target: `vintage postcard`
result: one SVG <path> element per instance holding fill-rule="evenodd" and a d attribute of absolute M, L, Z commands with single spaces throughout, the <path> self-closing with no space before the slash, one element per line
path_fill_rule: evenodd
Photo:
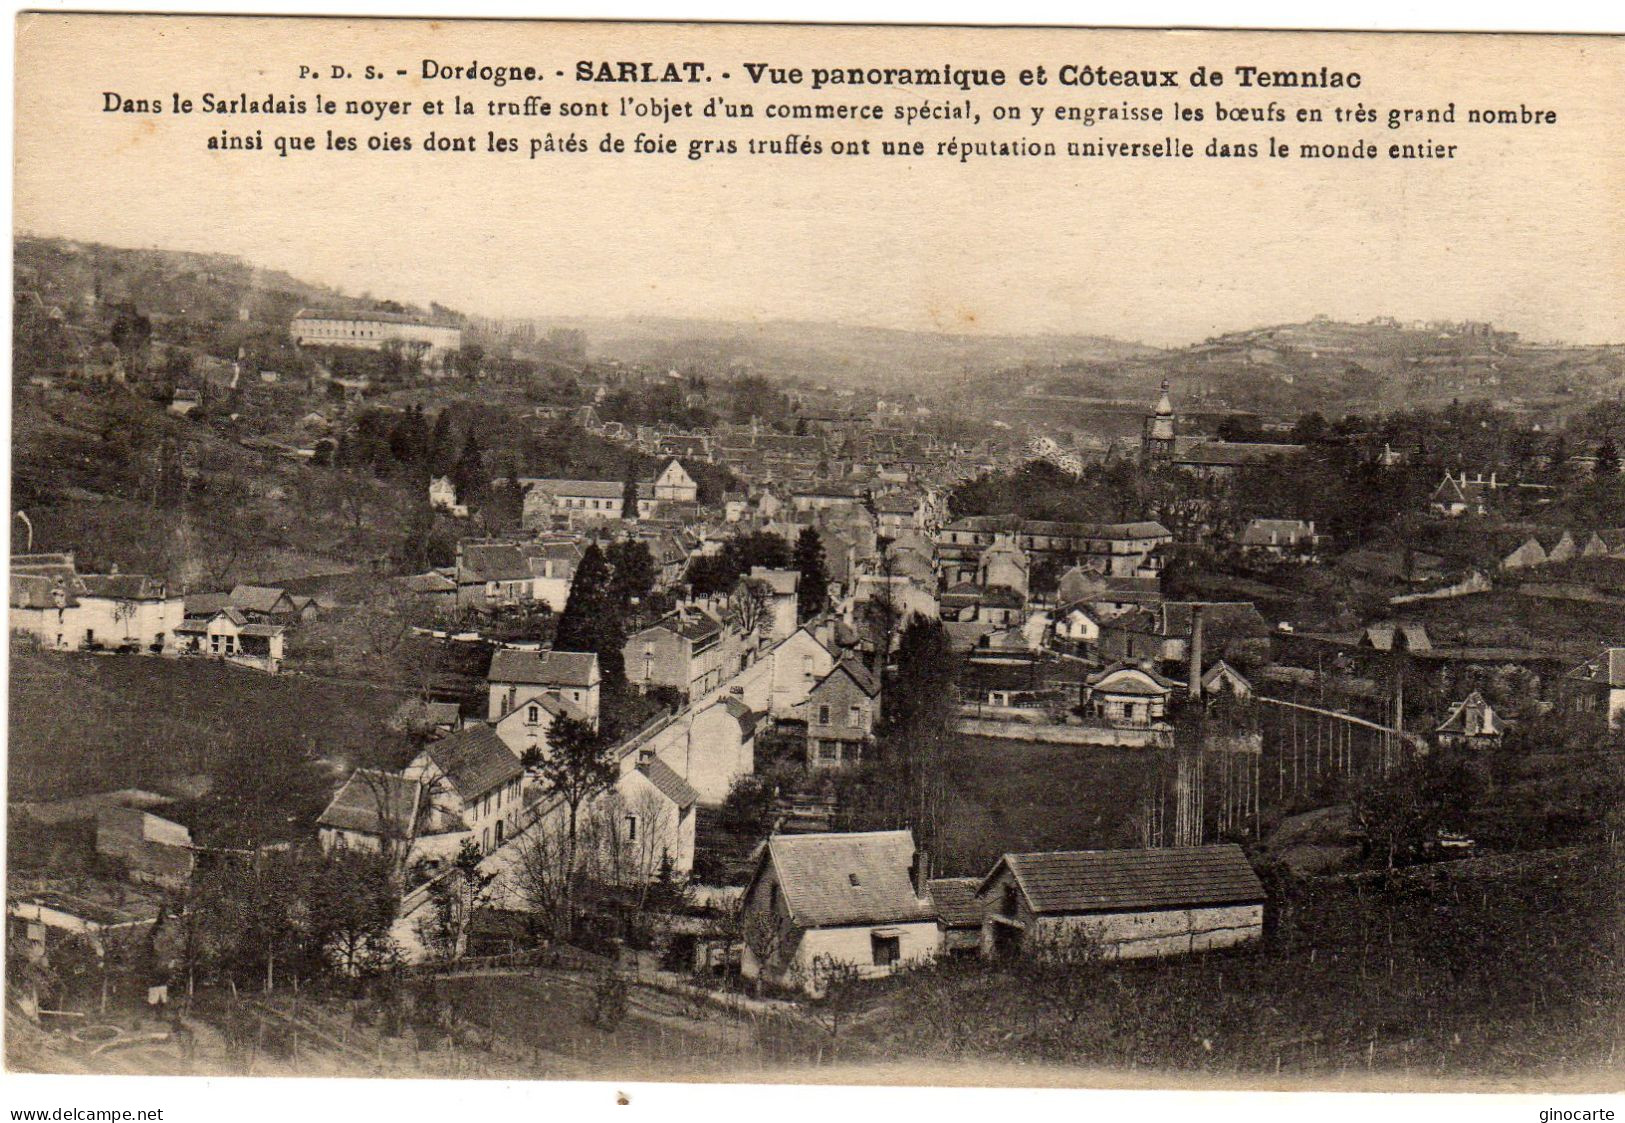
<path fill-rule="evenodd" d="M 7 769 L 5 1064 L 12 1073 L 1564 1093 L 1578 1112 L 1621 1084 L 1625 1028 L 1625 39 L 1597 36 L 522 21 L 23 13 L 16 24 Z"/>

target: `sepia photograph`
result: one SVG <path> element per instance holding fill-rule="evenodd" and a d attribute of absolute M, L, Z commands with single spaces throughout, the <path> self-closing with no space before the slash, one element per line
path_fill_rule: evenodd
<path fill-rule="evenodd" d="M 1560 1094 L 1588 1120 L 1625 1085 L 1625 47 L 1619 35 L 648 22 L 26 12 L 15 14 L 4 1066 L 13 1075 L 698 1082 L 803 1085 Z M 275 1086 L 214 1080 L 218 1095 L 275 1099 Z"/>

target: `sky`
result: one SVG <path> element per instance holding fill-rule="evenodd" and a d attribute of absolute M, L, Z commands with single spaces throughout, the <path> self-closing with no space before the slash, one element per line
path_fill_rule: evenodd
<path fill-rule="evenodd" d="M 17 231 L 126 245 L 223 252 L 345 290 L 488 315 L 536 317 L 651 315 L 735 320 L 811 320 L 949 332 L 1098 334 L 1162 345 L 1189 343 L 1220 332 L 1311 317 L 1489 320 L 1538 340 L 1625 342 L 1625 41 L 1558 37 L 1348 36 L 1084 31 L 636 26 L 36 16 L 18 25 L 15 217 Z M 1192 141 L 1373 142 L 1377 160 L 972 159 L 810 156 L 539 155 L 522 151 L 532 135 L 576 133 L 594 147 L 607 131 L 744 140 L 800 132 L 826 141 L 865 136 L 863 125 L 765 121 L 760 110 L 781 103 L 956 104 L 969 97 L 978 109 L 1133 104 L 1203 108 L 1202 123 L 984 125 L 963 135 L 997 139 Z M 1363 75 L 1359 90 L 1297 91 L 1019 87 L 1021 68 L 1070 64 L 1174 69 L 1326 66 Z M 502 122 L 421 115 L 424 99 L 542 96 L 556 104 L 674 97 L 699 107 L 716 92 L 758 105 L 756 120 L 673 122 L 623 118 Z M 103 112 L 105 93 L 169 101 L 171 93 L 402 98 L 413 110 L 381 125 L 313 114 L 274 120 Z M 958 64 L 1007 70 L 1008 85 L 987 92 L 749 87 L 739 72 L 752 59 L 793 66 Z M 1214 105 L 1264 107 L 1286 107 L 1457 107 L 1458 124 L 1427 127 L 1216 123 Z M 205 137 L 259 127 L 264 135 L 386 134 L 415 140 L 412 153 L 207 152 Z M 734 78 L 704 86 L 601 85 L 569 81 L 577 59 L 699 59 Z M 547 80 L 508 88 L 420 79 L 421 60 L 538 63 Z M 515 155 L 424 153 L 428 131 L 479 137 L 495 126 L 521 138 Z M 1554 126 L 1467 126 L 1466 109 L 1526 105 L 1556 111 Z M 1458 146 L 1452 160 L 1387 160 L 1388 144 L 1432 140 Z M 936 143 L 960 127 L 887 124 L 867 135 Z M 384 70 L 376 82 L 298 79 L 298 67 Z"/>

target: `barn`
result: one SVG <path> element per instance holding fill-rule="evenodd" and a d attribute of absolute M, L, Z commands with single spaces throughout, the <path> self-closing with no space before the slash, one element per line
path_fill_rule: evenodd
<path fill-rule="evenodd" d="M 1261 938 L 1266 893 L 1239 845 L 1226 844 L 1183 848 L 1004 854 L 976 891 L 983 912 L 982 949 L 984 955 L 1097 953 L 1106 958 L 1165 956 L 1237 945 Z"/>

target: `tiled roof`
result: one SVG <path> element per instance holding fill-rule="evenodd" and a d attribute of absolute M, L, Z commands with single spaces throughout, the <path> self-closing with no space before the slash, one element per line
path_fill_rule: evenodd
<path fill-rule="evenodd" d="M 1090 676 L 1086 680 L 1091 689 L 1110 694 L 1156 697 L 1166 694 L 1173 689 L 1173 684 L 1155 671 L 1126 664 L 1118 663 Z"/>
<path fill-rule="evenodd" d="M 754 711 L 740 699 L 735 697 L 729 697 L 724 699 L 722 703 L 728 711 L 739 723 L 741 730 L 741 737 L 747 739 L 753 735 L 759 722 L 764 715 Z"/>
<path fill-rule="evenodd" d="M 1498 736 L 1504 732 L 1504 724 L 1480 693 L 1475 691 L 1462 701 L 1456 704 L 1436 732 L 1448 734 L 1460 734 L 1468 736 Z"/>
<path fill-rule="evenodd" d="M 14 573 L 10 576 L 10 606 L 20 608 L 45 609 L 57 607 L 54 590 L 60 590 L 64 596 L 63 607 L 74 606 L 77 602 L 72 592 L 65 584 L 50 576 Z"/>
<path fill-rule="evenodd" d="M 146 575 L 136 574 L 84 574 L 79 576 L 81 595 L 123 600 L 162 600 L 167 596 L 164 581 Z"/>
<path fill-rule="evenodd" d="M 491 682 L 555 686 L 589 687 L 597 669 L 597 656 L 592 653 L 551 651 L 539 652 L 500 648 L 493 655 L 488 675 Z"/>
<path fill-rule="evenodd" d="M 184 615 L 191 617 L 209 617 L 229 607 L 232 602 L 230 593 L 201 593 L 199 594 L 188 594 L 184 599 Z"/>
<path fill-rule="evenodd" d="M 458 582 L 464 584 L 499 581 L 529 580 L 532 575 L 528 563 L 519 547 L 511 544 L 475 544 L 464 547 L 459 559 Z"/>
<path fill-rule="evenodd" d="M 409 592 L 417 594 L 452 592 L 456 589 L 455 582 L 437 572 L 430 571 L 426 573 L 407 576 L 400 579 L 401 586 Z"/>
<path fill-rule="evenodd" d="M 1625 647 L 1612 647 L 1568 673 L 1569 678 L 1617 687 L 1625 687 Z"/>
<path fill-rule="evenodd" d="M 518 697 L 512 711 L 503 718 L 504 722 L 530 705 L 538 705 L 553 717 L 565 717 L 578 721 L 588 721 L 588 716 L 585 710 L 553 693 L 539 693 L 531 695 Z"/>
<path fill-rule="evenodd" d="M 774 569 L 755 565 L 751 570 L 749 575 L 750 579 L 764 583 L 776 595 L 790 595 L 797 592 L 800 575 L 799 571 L 791 569 Z"/>
<path fill-rule="evenodd" d="M 1238 844 L 1223 844 L 1197 847 L 1106 851 L 1077 851 L 1005 855 L 982 883 L 983 891 L 1003 866 L 1010 869 L 1033 911 L 1040 914 L 1114 912 L 1263 902 L 1267 894 Z"/>
<path fill-rule="evenodd" d="M 648 780 L 664 795 L 680 808 L 687 808 L 699 802 L 699 794 L 678 774 L 657 757 L 638 767 Z"/>
<path fill-rule="evenodd" d="M 1301 539 L 1313 537 L 1313 532 L 1308 522 L 1300 519 L 1285 519 L 1255 518 L 1248 523 L 1239 538 L 1240 544 L 1257 546 L 1294 545 Z"/>
<path fill-rule="evenodd" d="M 301 309 L 292 320 L 379 323 L 388 323 L 418 326 L 441 326 L 426 318 L 408 314 L 366 310 L 350 311 L 333 311 L 317 309 Z"/>
<path fill-rule="evenodd" d="M 465 801 L 472 801 L 504 783 L 519 778 L 523 771 L 516 757 L 489 725 L 478 725 L 452 734 L 427 746 L 425 752 Z"/>
<path fill-rule="evenodd" d="M 230 602 L 233 606 L 249 611 L 264 613 L 276 611 L 278 603 L 287 595 L 282 588 L 238 585 L 230 592 Z"/>
<path fill-rule="evenodd" d="M 368 769 L 358 769 L 349 777 L 317 820 L 319 826 L 403 839 L 410 838 L 419 803 L 420 785 L 397 774 Z"/>
<path fill-rule="evenodd" d="M 1418 622 L 1375 623 L 1366 629 L 1362 638 L 1362 645 L 1381 651 L 1392 651 L 1398 647 L 1404 650 L 1421 652 L 1432 650 L 1432 643 L 1424 625 Z"/>
<path fill-rule="evenodd" d="M 793 921 L 807 928 L 933 920 L 935 916 L 929 899 L 916 896 L 909 875 L 916 851 L 911 833 L 905 830 L 848 834 L 776 835 L 767 841 L 767 853 L 774 866 Z"/>
<path fill-rule="evenodd" d="M 851 678 L 864 693 L 872 697 L 878 693 L 880 686 L 874 675 L 861 661 L 846 657 L 838 663 L 818 686 L 822 686 L 824 682 L 843 672 Z"/>
<path fill-rule="evenodd" d="M 937 878 L 928 882 L 928 892 L 939 921 L 949 928 L 964 928 L 979 927 L 983 920 L 983 909 L 976 896 L 980 878 Z"/>

